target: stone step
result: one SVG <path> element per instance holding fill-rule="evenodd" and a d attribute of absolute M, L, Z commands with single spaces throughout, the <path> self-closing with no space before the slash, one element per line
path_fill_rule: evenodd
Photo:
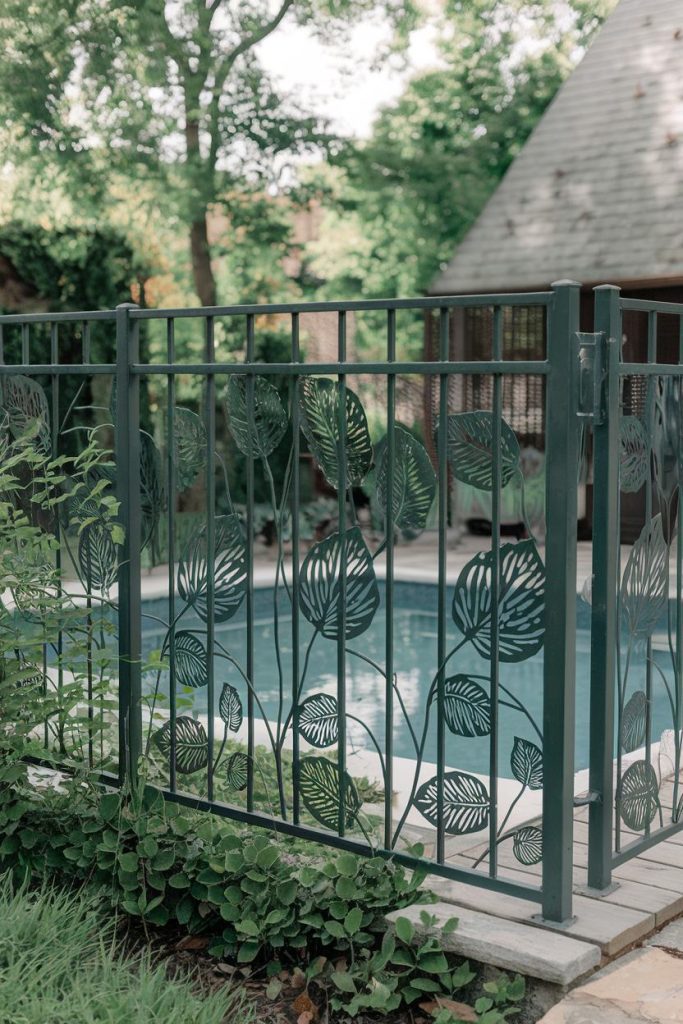
<path fill-rule="evenodd" d="M 424 911 L 436 918 L 435 931 L 442 929 L 446 922 L 454 916 L 458 918 L 458 927 L 452 932 L 439 936 L 444 951 L 478 962 L 562 986 L 566 986 L 589 973 L 601 962 L 600 946 L 572 938 L 566 935 L 510 920 L 505 920 L 473 910 L 442 902 L 431 905 L 416 905 L 386 915 L 389 926 L 394 928 L 397 917 L 409 918 L 415 929 L 415 938 L 418 942 L 429 931 L 420 918 Z"/>

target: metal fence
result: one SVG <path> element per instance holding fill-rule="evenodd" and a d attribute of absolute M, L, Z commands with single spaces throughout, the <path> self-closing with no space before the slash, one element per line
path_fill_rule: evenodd
<path fill-rule="evenodd" d="M 659 602 L 646 616 L 645 690 L 628 698 L 620 676 L 615 704 L 619 735 L 644 741 L 645 756 L 623 770 L 624 743 L 617 745 L 617 793 L 612 792 L 617 609 L 641 600 L 647 570 L 671 551 L 679 479 L 659 441 L 653 418 L 675 416 L 680 367 L 655 363 L 656 323 L 660 307 L 647 306 L 652 339 L 647 365 L 619 365 L 620 310 L 637 308 L 612 290 L 599 290 L 592 355 L 582 376 L 578 357 L 579 285 L 561 281 L 548 292 L 403 300 L 152 310 L 123 305 L 110 312 L 0 316 L 5 356 L 0 368 L 4 428 L 17 443 L 30 423 L 53 454 L 96 438 L 112 456 L 98 472 L 97 494 L 117 494 L 121 547 L 109 543 L 93 506 L 57 523 L 62 575 L 73 574 L 88 623 L 83 692 L 89 726 L 84 758 L 108 783 L 119 784 L 142 770 L 169 800 L 357 852 L 380 853 L 449 878 L 538 901 L 545 917 L 558 922 L 571 917 L 574 795 L 577 487 L 581 423 L 593 425 L 595 491 L 590 790 L 590 885 L 608 885 L 610 866 L 677 827 L 676 800 L 668 829 L 650 832 L 661 798 L 646 795 L 652 746 L 653 632 L 666 611 L 671 639 L 680 637 L 681 557 L 677 546 L 677 608 Z M 545 537 L 527 515 L 521 444 L 505 418 L 505 381 L 521 377 L 544 382 Z M 449 541 L 454 492 L 461 486 L 477 489 L 490 501 L 491 537 L 466 558 Z M 645 488 L 647 525 L 618 590 L 618 465 L 630 488 Z M 397 416 L 397 387 L 406 378 L 426 380 L 438 406 L 433 439 Z M 483 310 L 491 326 L 489 358 L 452 359 L 453 320 L 465 310 Z M 542 311 L 546 349 L 530 360 L 523 344 L 507 347 L 504 326 L 514 309 Z M 303 472 L 312 460 L 332 511 L 326 531 L 304 537 Z M 307 316 L 313 312 L 334 318 L 338 351 L 326 363 L 305 361 Z M 428 311 L 438 322 L 438 358 L 417 359 L 403 353 L 403 338 Z M 348 355 L 349 323 L 369 316 L 385 357 L 371 361 Z M 622 418 L 620 461 L 619 381 L 637 374 L 646 377 L 644 416 Z M 42 658 L 46 685 L 64 685 L 62 633 Z M 525 531 L 515 543 L 501 539 L 502 506 L 514 499 Z M 486 409 L 463 409 L 459 383 L 477 379 L 491 402 Z M 363 400 L 380 380 L 387 391 L 383 422 L 368 421 Z M 258 356 L 274 329 L 288 339 L 289 356 L 273 362 Z M 259 555 L 256 525 L 264 505 L 271 527 L 272 557 Z M 674 711 L 677 767 L 680 761 L 681 673 L 676 653 Z M 92 741 L 98 717 L 118 724 L 117 742 Z M 412 541 L 421 553 L 411 575 L 400 560 Z M 460 854 L 484 840 L 487 846 L 474 869 Z M 540 885 L 530 884 L 525 869 L 541 864 Z M 519 873 L 500 862 L 499 850 L 510 850 Z M 643 837 L 623 847 L 621 825 Z M 115 697 L 119 712 L 107 716 L 107 695 Z M 45 745 L 55 752 L 54 734 L 46 728 Z"/>

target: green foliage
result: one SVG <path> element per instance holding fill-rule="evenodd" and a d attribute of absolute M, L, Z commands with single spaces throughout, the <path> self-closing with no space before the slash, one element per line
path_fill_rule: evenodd
<path fill-rule="evenodd" d="M 202 996 L 190 981 L 170 980 L 163 965 L 153 965 L 150 953 L 125 956 L 116 938 L 113 918 L 105 913 L 101 901 L 91 895 L 55 890 L 47 884 L 32 892 L 23 887 L 13 887 L 9 878 L 0 881 L 0 1020 L 38 1024 L 113 1024 L 143 1020 L 149 1024 L 218 1024 L 231 1018 L 245 1024 L 253 1019 L 238 992 L 227 987 Z"/>

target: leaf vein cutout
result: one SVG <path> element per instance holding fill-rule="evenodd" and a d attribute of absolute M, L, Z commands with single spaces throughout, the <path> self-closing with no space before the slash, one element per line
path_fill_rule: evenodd
<path fill-rule="evenodd" d="M 447 458 L 456 479 L 481 490 L 493 491 L 493 449 L 494 417 L 491 412 L 483 411 L 449 414 L 447 421 Z M 519 469 L 520 449 L 516 436 L 508 424 L 501 418 L 500 463 L 501 486 L 505 487 Z"/>
<path fill-rule="evenodd" d="M 647 478 L 649 463 L 649 443 L 644 425 L 637 416 L 623 416 L 620 422 L 620 488 L 623 492 L 634 493 L 640 490 Z"/>
<path fill-rule="evenodd" d="M 230 684 L 224 682 L 219 700 L 219 715 L 230 731 L 235 732 L 239 731 L 243 718 L 243 708 L 241 700 L 237 690 Z"/>
<path fill-rule="evenodd" d="M 408 430 L 397 424 L 394 430 L 394 459 L 391 502 L 390 507 L 395 528 L 405 531 L 416 532 L 424 529 L 436 493 L 436 477 L 429 457 L 424 447 Z M 389 471 L 388 446 L 384 438 L 380 448 L 378 444 L 376 484 L 377 500 L 385 518 L 389 501 L 388 497 Z"/>
<path fill-rule="evenodd" d="M 634 763 L 627 768 L 618 785 L 617 804 L 621 817 L 627 827 L 635 831 L 642 831 L 653 821 L 659 807 L 659 785 L 653 766 L 648 762 L 643 760 Z"/>
<path fill-rule="evenodd" d="M 116 580 L 118 567 L 116 546 L 113 541 L 110 531 L 105 523 L 93 522 L 85 526 L 81 532 L 78 545 L 78 561 L 82 576 L 87 588 L 91 592 L 96 591 L 106 595 Z"/>
<path fill-rule="evenodd" d="M 209 570 L 207 563 L 207 530 L 205 525 L 198 528 L 191 538 L 181 557 L 178 572 L 178 591 L 182 599 L 194 608 L 202 621 L 207 622 L 208 575 L 210 570 L 214 581 L 214 617 L 217 622 L 226 622 L 235 615 L 246 595 L 247 581 L 247 553 L 242 527 L 238 517 L 234 514 L 215 518 L 215 545 L 214 560 Z"/>
<path fill-rule="evenodd" d="M 634 751 L 644 744 L 646 739 L 648 702 L 646 694 L 641 689 L 633 693 L 623 710 L 621 725 L 621 740 L 622 750 L 627 753 Z"/>
<path fill-rule="evenodd" d="M 247 786 L 250 760 L 248 755 L 239 751 L 230 755 L 226 763 L 226 779 L 228 787 L 235 791 L 243 791 Z"/>
<path fill-rule="evenodd" d="M 476 776 L 456 770 L 445 774 L 443 788 L 443 823 L 446 834 L 461 835 L 477 832 L 488 826 L 490 812 L 490 798 L 486 786 Z M 439 808 L 437 778 L 434 777 L 419 788 L 414 799 L 414 805 L 433 826 L 438 827 L 438 816 Z"/>
<path fill-rule="evenodd" d="M 187 716 L 179 716 L 175 723 L 175 766 L 178 773 L 185 774 L 191 774 L 208 767 L 208 738 L 203 725 L 198 721 Z M 155 735 L 155 743 L 164 756 L 169 757 L 171 749 L 172 722 L 168 721 Z"/>
<path fill-rule="evenodd" d="M 511 754 L 511 767 L 514 778 L 525 786 L 532 790 L 542 789 L 543 783 L 543 757 L 542 752 L 538 746 L 530 741 L 519 737 L 515 737 Z"/>
<path fill-rule="evenodd" d="M 226 411 L 229 429 L 240 451 L 247 456 L 267 458 L 277 447 L 287 431 L 288 419 L 277 391 L 269 381 L 263 376 L 252 377 L 253 385 L 250 395 L 249 382 L 250 378 L 245 374 L 230 376 L 227 388 Z"/>
<path fill-rule="evenodd" d="M 519 862 L 527 866 L 535 865 L 541 862 L 543 849 L 541 829 L 535 826 L 525 826 L 515 832 L 513 836 L 513 854 Z"/>
<path fill-rule="evenodd" d="M 545 628 L 545 569 L 532 539 L 513 544 L 503 544 L 500 549 L 500 577 L 498 611 L 498 656 L 501 662 L 520 662 L 536 654 L 543 647 Z M 455 586 L 452 613 L 455 624 L 483 657 L 492 657 L 492 621 L 491 590 L 493 567 L 493 552 L 478 553 L 462 570 Z"/>
<path fill-rule="evenodd" d="M 35 441 L 38 448 L 47 455 L 51 449 L 51 436 L 48 404 L 44 389 L 37 381 L 24 375 L 18 374 L 5 377 L 2 383 L 2 407 L 6 415 L 10 433 L 15 440 L 25 439 L 29 441 Z"/>
<path fill-rule="evenodd" d="M 181 491 L 190 487 L 203 467 L 206 456 L 207 435 L 204 424 L 199 416 L 189 409 L 182 407 L 174 407 L 174 434 L 175 480 L 177 489 Z"/>
<path fill-rule="evenodd" d="M 621 609 L 630 635 L 635 639 L 645 639 L 651 635 L 665 609 L 668 596 L 668 548 L 663 535 L 661 514 L 657 514 L 650 522 L 646 523 L 631 550 L 621 584 Z"/>
<path fill-rule="evenodd" d="M 176 683 L 184 687 L 199 688 L 208 684 L 207 669 L 207 651 L 199 637 L 193 633 L 185 630 L 180 630 L 175 634 L 173 647 Z"/>
<path fill-rule="evenodd" d="M 325 378 L 301 377 L 299 393 L 301 427 L 310 449 L 328 482 L 335 488 L 339 489 L 339 450 L 341 439 L 339 424 L 339 388 L 336 382 Z M 360 485 L 372 465 L 372 446 L 365 412 L 359 398 L 350 388 L 345 387 L 344 444 L 347 486 Z"/>
<path fill-rule="evenodd" d="M 313 746 L 319 748 L 326 748 L 337 742 L 339 731 L 339 711 L 337 699 L 332 694 L 318 693 L 307 698 L 300 704 L 298 714 L 299 730 L 304 739 Z"/>
<path fill-rule="evenodd" d="M 310 548 L 301 566 L 299 599 L 302 611 L 307 620 L 328 639 L 338 639 L 340 632 L 340 582 L 343 569 L 341 535 L 336 533 Z M 372 558 L 359 528 L 354 527 L 344 533 L 346 593 L 344 638 L 349 640 L 365 632 L 371 623 L 379 604 L 379 594 Z"/>
<path fill-rule="evenodd" d="M 306 757 L 301 760 L 299 777 L 300 795 L 305 807 L 315 820 L 329 829 L 337 831 L 339 823 L 341 800 L 340 771 L 337 765 L 325 757 Z M 352 778 L 344 771 L 344 821 L 346 829 L 352 827 L 355 822 L 361 806 L 361 802 Z"/>
<path fill-rule="evenodd" d="M 483 687 L 462 673 L 446 679 L 444 685 L 444 717 L 449 730 L 456 735 L 464 737 L 480 737 L 489 735 L 491 728 L 491 704 L 488 694 Z"/>

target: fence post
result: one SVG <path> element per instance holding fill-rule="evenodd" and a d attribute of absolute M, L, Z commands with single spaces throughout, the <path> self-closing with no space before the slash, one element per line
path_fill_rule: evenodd
<path fill-rule="evenodd" d="M 139 378 L 131 374 L 131 367 L 138 359 L 138 326 L 130 317 L 130 310 L 137 308 L 134 304 L 124 303 L 116 307 L 116 379 L 115 444 L 117 495 L 119 503 L 119 518 L 125 534 L 120 559 L 118 578 L 119 657 L 119 781 L 135 780 L 139 758 L 142 753 L 141 689 L 141 526 Z"/>
<path fill-rule="evenodd" d="M 546 612 L 544 667 L 543 757 L 544 765 L 543 816 L 542 914 L 545 919 L 559 923 L 570 919 L 572 912 L 574 762 L 575 722 L 576 560 L 577 525 L 578 447 L 577 395 L 578 387 L 578 356 L 576 335 L 579 329 L 580 285 L 572 280 L 553 283 L 554 294 L 551 302 L 547 358 L 549 366 L 546 391 Z"/>
<path fill-rule="evenodd" d="M 618 473 L 619 455 L 619 370 L 621 327 L 620 288 L 605 284 L 595 289 L 595 331 L 603 335 L 606 371 L 603 384 L 603 416 L 594 426 L 594 468 L 591 629 L 590 748 L 589 790 L 598 797 L 589 806 L 588 887 L 602 891 L 611 885 L 614 790 L 613 772 L 614 700 L 615 685 L 616 613 L 619 549 Z"/>

